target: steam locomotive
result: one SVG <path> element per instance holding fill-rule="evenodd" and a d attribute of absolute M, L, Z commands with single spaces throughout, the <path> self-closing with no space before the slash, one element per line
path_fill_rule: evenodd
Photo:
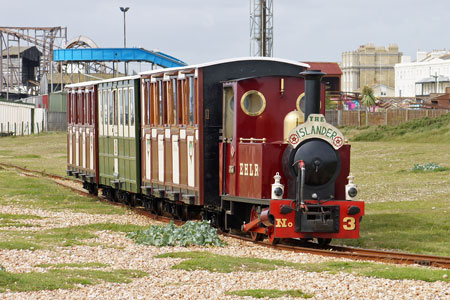
<path fill-rule="evenodd" d="M 97 194 L 99 189 L 111 199 L 132 205 L 140 205 L 151 211 L 181 219 L 188 219 L 202 217 L 223 230 L 241 230 L 249 233 L 254 241 L 267 237 L 274 245 L 281 238 L 317 239 L 320 244 L 328 244 L 332 238 L 359 238 L 359 223 L 364 213 L 364 202 L 354 201 L 358 191 L 350 172 L 350 146 L 340 131 L 325 120 L 325 90 L 320 81 L 324 73 L 308 70 L 307 64 L 280 59 L 259 57 L 255 58 L 240 58 L 184 67 L 152 70 L 133 76 L 67 85 L 68 128 L 67 143 L 68 151 L 67 174 L 82 179 L 84 187 L 92 194 Z"/>

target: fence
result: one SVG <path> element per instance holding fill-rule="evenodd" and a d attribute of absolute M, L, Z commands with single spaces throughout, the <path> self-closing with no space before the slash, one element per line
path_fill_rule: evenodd
<path fill-rule="evenodd" d="M 389 125 L 398 125 L 409 120 L 418 119 L 425 117 L 437 117 L 450 112 L 450 110 L 437 109 L 435 110 L 389 110 L 378 112 L 368 112 L 363 110 L 359 111 L 347 111 L 327 110 L 326 115 L 327 121 L 335 126 L 352 126 L 357 127 L 366 126 Z"/>
<path fill-rule="evenodd" d="M 34 108 L 34 105 L 5 102 L 0 102 L 0 136 L 9 135 L 28 135 L 34 133 L 38 133 L 47 129 L 46 111 L 42 108 Z"/>

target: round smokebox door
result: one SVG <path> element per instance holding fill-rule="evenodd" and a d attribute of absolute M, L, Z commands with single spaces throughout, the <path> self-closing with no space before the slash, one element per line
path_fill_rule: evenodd
<path fill-rule="evenodd" d="M 334 150 L 330 144 L 320 139 L 311 139 L 300 145 L 296 152 L 292 163 L 297 162 L 293 167 L 296 175 L 298 174 L 298 162 L 303 159 L 306 169 L 305 184 L 311 186 L 317 186 L 326 184 L 330 182 L 330 180 L 335 180 L 340 172 L 340 160 L 338 151 Z"/>

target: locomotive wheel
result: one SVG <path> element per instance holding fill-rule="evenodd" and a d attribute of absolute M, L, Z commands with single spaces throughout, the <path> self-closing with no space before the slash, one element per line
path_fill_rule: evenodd
<path fill-rule="evenodd" d="M 252 241 L 256 242 L 258 241 L 262 241 L 264 238 L 263 234 L 255 232 L 250 231 Z M 256 219 L 258 219 L 258 214 L 254 205 L 251 210 L 250 219 L 250 221 L 252 221 Z"/>
<path fill-rule="evenodd" d="M 157 199 L 154 201 L 158 202 L 156 204 L 156 211 L 157 215 L 162 215 L 163 213 L 163 201 L 161 199 Z"/>
<path fill-rule="evenodd" d="M 188 220 L 189 216 L 188 206 L 186 205 L 182 205 L 181 210 L 181 220 L 184 221 Z"/>
<path fill-rule="evenodd" d="M 279 243 L 280 242 L 280 238 L 275 238 L 274 229 L 274 227 L 272 226 L 267 229 L 267 234 L 269 242 L 273 245 L 275 245 Z"/>
<path fill-rule="evenodd" d="M 328 238 L 317 238 L 317 241 L 320 246 L 325 246 L 329 245 L 332 239 Z"/>

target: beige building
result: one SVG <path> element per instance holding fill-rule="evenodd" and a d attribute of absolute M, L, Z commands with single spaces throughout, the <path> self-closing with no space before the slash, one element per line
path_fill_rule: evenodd
<path fill-rule="evenodd" d="M 376 89 L 380 92 L 375 96 L 394 96 L 395 80 L 395 76 L 394 65 L 401 61 L 402 53 L 398 51 L 398 46 L 394 44 L 387 47 L 377 47 L 372 44 L 361 45 L 358 50 L 342 52 L 342 61 L 341 68 L 343 72 L 342 81 L 342 91 L 347 92 L 360 92 L 361 88 L 366 85 L 373 88 L 378 87 L 386 87 L 382 89 Z M 386 95 L 381 95 L 381 91 L 385 91 Z"/>

